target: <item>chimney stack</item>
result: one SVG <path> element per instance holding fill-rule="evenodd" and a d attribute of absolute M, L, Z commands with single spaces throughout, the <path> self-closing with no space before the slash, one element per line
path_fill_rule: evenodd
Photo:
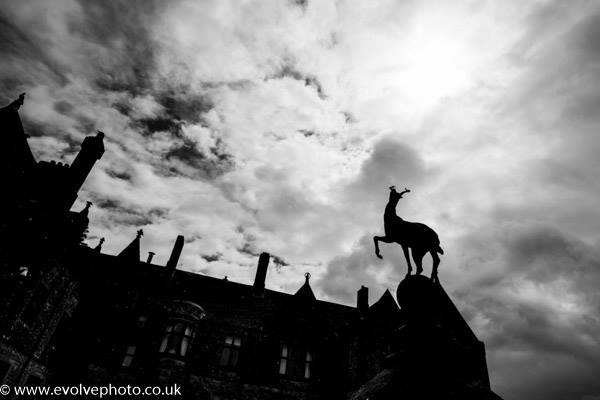
<path fill-rule="evenodd" d="M 369 307 L 368 296 L 369 298 L 368 292 L 368 288 L 364 286 L 361 285 L 361 287 L 357 292 L 357 307 L 359 311 L 359 312 L 363 313 L 367 311 Z"/>
<path fill-rule="evenodd" d="M 176 269 L 181 253 L 184 243 L 184 238 L 182 235 L 178 235 L 178 236 L 175 243 L 170 257 L 166 265 L 167 268 L 173 271 Z"/>
<path fill-rule="evenodd" d="M 155 254 L 154 252 L 148 252 L 147 263 L 150 264 Z"/>
<path fill-rule="evenodd" d="M 255 294 L 262 294 L 264 290 L 265 285 L 265 281 L 270 257 L 269 253 L 264 252 L 261 253 L 259 258 L 258 265 L 255 277 L 254 286 L 253 284 Z"/>

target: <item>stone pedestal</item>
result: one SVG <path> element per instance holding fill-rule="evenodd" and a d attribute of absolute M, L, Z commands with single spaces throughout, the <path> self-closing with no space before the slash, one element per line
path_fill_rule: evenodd
<path fill-rule="evenodd" d="M 409 275 L 398 285 L 396 296 L 402 312 L 405 323 L 394 335 L 393 352 L 386 359 L 382 370 L 368 382 L 350 396 L 349 400 L 412 400 L 420 399 L 475 400 L 496 400 L 500 399 L 490 389 L 485 366 L 485 355 L 482 344 L 474 335 L 440 284 L 423 275 Z"/>

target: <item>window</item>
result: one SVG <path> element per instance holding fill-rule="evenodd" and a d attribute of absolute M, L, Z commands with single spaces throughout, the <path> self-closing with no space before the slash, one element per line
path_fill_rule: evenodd
<path fill-rule="evenodd" d="M 226 336 L 222 352 L 220 361 L 220 365 L 226 367 L 233 367 L 237 366 L 238 361 L 239 357 L 239 353 L 241 346 L 241 338 L 233 336 Z"/>
<path fill-rule="evenodd" d="M 184 357 L 187 353 L 194 335 L 193 329 L 187 324 L 183 322 L 178 322 L 173 324 L 168 325 L 160 347 L 159 352 L 164 353 L 173 354 Z"/>
<path fill-rule="evenodd" d="M 287 373 L 288 369 L 289 355 L 289 351 L 288 346 L 284 344 L 282 347 L 280 363 L 279 372 L 279 374 L 284 375 Z"/>
<path fill-rule="evenodd" d="M 132 345 L 131 345 L 127 347 L 126 352 L 126 353 L 123 359 L 122 364 L 123 367 L 127 367 L 131 366 L 136 350 L 136 346 Z"/>
<path fill-rule="evenodd" d="M 293 349 L 289 346 L 283 343 L 281 350 L 281 354 L 279 366 L 279 374 L 294 377 L 302 377 L 306 379 L 310 379 L 312 372 L 313 354 L 309 351 L 303 351 L 299 349 Z"/>
<path fill-rule="evenodd" d="M 306 354 L 304 366 L 304 378 L 308 379 L 309 378 L 311 377 L 311 371 L 312 355 L 311 353 L 307 351 Z"/>

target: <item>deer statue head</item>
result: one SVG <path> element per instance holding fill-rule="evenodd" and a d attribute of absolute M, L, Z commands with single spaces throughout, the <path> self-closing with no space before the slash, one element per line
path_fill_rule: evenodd
<path fill-rule="evenodd" d="M 397 203 L 400 198 L 402 198 L 403 194 L 410 192 L 410 190 L 406 188 L 401 192 L 397 192 L 395 186 L 391 186 L 389 187 L 390 191 L 390 202 L 392 202 Z"/>

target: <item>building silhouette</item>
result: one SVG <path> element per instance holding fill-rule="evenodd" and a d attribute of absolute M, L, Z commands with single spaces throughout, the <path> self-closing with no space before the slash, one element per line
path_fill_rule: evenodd
<path fill-rule="evenodd" d="M 312 291 L 308 273 L 294 295 L 267 289 L 270 256 L 263 252 L 258 259 L 254 284 L 247 285 L 176 269 L 185 240 L 178 235 L 166 266 L 152 264 L 152 253 L 142 261 L 139 248 L 143 233 L 140 229 L 128 246 L 116 256 L 102 253 L 102 241 L 93 249 L 83 243 L 88 227 L 89 202 L 81 211 L 70 211 L 86 178 L 104 152 L 104 133 L 86 137 L 72 165 L 34 160 L 17 110 L 23 105 L 23 96 L 0 110 L 0 171 L 5 189 L 0 200 L 0 382 L 15 385 L 93 384 L 182 385 L 184 398 L 212 400 L 274 399 L 341 399 L 366 400 L 428 398 L 465 399 L 498 399 L 490 388 L 483 343 L 477 339 L 440 284 L 420 276 L 407 277 L 398 288 L 399 307 L 390 291 L 370 305 L 367 287 L 358 288 L 356 308 L 319 300 Z"/>

